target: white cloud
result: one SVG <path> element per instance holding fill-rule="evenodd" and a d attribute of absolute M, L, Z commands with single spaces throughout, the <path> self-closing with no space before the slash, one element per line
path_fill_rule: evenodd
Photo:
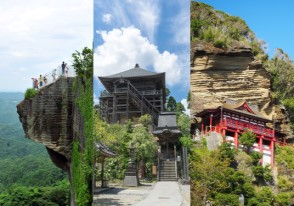
<path fill-rule="evenodd" d="M 99 31 L 97 32 L 101 37 L 104 43 L 95 48 L 94 59 L 94 71 L 95 77 L 100 76 L 105 76 L 127 70 L 133 68 L 136 63 L 139 63 L 142 68 L 153 67 L 156 72 L 166 72 L 166 81 L 169 86 L 172 86 L 181 82 L 182 78 L 182 69 L 179 65 L 178 61 L 178 57 L 176 54 L 165 51 L 161 53 L 156 46 L 149 41 L 146 37 L 142 36 L 140 30 L 134 27 L 126 27 L 128 28 L 114 29 L 108 32 L 106 31 Z"/>
<path fill-rule="evenodd" d="M 188 104 L 187 99 L 182 99 L 181 102 L 185 108 L 185 112 L 189 117 L 190 115 L 190 109 L 188 109 Z"/>
<path fill-rule="evenodd" d="M 110 24 L 112 20 L 112 15 L 110 14 L 104 14 L 102 18 L 102 21 L 107 24 Z"/>
<path fill-rule="evenodd" d="M 31 85 L 31 77 L 48 72 L 58 65 L 64 60 L 68 62 L 71 58 L 71 54 L 76 50 L 80 50 L 85 46 L 91 47 L 93 36 L 93 4 L 92 0 L 73 0 L 69 3 L 65 1 L 51 0 L 45 0 L 41 1 L 35 0 L 29 0 L 25 1 L 19 0 L 11 1 L 5 0 L 1 1 L 0 14 L 0 70 L 0 89 L 4 90 L 7 88 L 11 90 L 19 90 L 23 91 Z M 17 73 L 21 67 L 27 68 L 27 73 Z M 14 75 L 12 72 L 16 72 Z"/>
<path fill-rule="evenodd" d="M 109 0 L 104 2 L 95 1 L 95 7 L 99 8 L 100 12 L 109 14 L 113 17 L 111 18 L 113 25 L 118 28 L 123 27 L 128 27 L 134 25 L 142 31 L 148 38 L 152 42 L 154 41 L 154 37 L 156 33 L 160 20 L 160 1 L 156 0 L 135 0 L 137 1 L 129 0 Z"/>
<path fill-rule="evenodd" d="M 178 15 L 177 15 L 173 18 L 171 18 L 171 31 L 173 32 L 174 36 L 174 41 L 179 44 L 186 45 L 190 44 L 190 13 L 186 11 L 190 8 L 186 6 L 187 7 L 181 7 L 180 6 L 181 10 Z"/>

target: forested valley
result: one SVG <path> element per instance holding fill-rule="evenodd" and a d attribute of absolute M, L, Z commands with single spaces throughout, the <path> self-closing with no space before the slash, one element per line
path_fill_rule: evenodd
<path fill-rule="evenodd" d="M 25 98 L 23 93 L 0 93 L 0 169 L 0 206 L 10 206 L 21 205 L 25 206 L 32 205 L 47 206 L 68 205 L 69 185 L 67 174 L 57 167 L 52 163 L 45 147 L 41 144 L 36 143 L 25 137 L 23 130 L 16 111 L 16 105 Z"/>

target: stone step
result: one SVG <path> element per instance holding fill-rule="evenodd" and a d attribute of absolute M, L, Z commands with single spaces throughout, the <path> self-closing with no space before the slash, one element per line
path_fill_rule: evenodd
<path fill-rule="evenodd" d="M 159 178 L 159 181 L 177 181 L 177 179 L 175 178 Z"/>

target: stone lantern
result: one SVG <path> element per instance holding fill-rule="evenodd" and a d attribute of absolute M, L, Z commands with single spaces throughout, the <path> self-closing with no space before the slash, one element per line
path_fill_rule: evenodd
<path fill-rule="evenodd" d="M 124 180 L 123 185 L 124 186 L 133 187 L 137 187 L 139 184 L 137 172 L 137 168 L 135 162 L 135 148 L 133 144 L 131 144 L 129 148 L 130 152 L 130 159 L 128 165 L 128 167 L 126 171 Z"/>

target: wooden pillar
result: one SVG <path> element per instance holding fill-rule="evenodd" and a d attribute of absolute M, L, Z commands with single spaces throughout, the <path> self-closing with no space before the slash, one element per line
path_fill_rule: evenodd
<path fill-rule="evenodd" d="M 141 117 L 143 114 L 143 96 L 141 96 L 141 109 L 140 107 L 141 111 Z"/>
<path fill-rule="evenodd" d="M 273 139 L 270 143 L 271 158 L 271 168 L 275 167 L 274 166 L 274 142 Z"/>
<path fill-rule="evenodd" d="M 116 118 L 117 120 L 116 115 L 116 95 L 114 95 L 113 100 L 113 118 L 112 119 L 113 123 L 116 123 Z"/>
<path fill-rule="evenodd" d="M 239 130 L 236 130 L 234 137 L 234 140 L 235 148 L 238 149 L 238 134 Z"/>
<path fill-rule="evenodd" d="M 205 120 L 202 120 L 201 133 L 204 134 L 205 134 L 204 123 L 203 121 Z"/>
<path fill-rule="evenodd" d="M 261 155 L 262 153 L 262 158 L 261 158 L 260 162 L 261 166 L 263 163 L 263 137 L 265 136 L 261 136 L 259 140 L 259 148 Z"/>
<path fill-rule="evenodd" d="M 127 103 L 126 107 L 127 111 L 126 112 L 126 117 L 128 121 L 129 117 L 129 104 L 130 106 L 129 101 L 129 83 L 127 83 L 127 87 L 128 93 L 127 91 L 126 105 Z"/>
<path fill-rule="evenodd" d="M 105 186 L 103 185 L 104 175 L 104 167 L 105 161 L 105 157 L 102 157 L 102 161 L 101 165 L 102 163 L 101 170 L 101 187 Z"/>

